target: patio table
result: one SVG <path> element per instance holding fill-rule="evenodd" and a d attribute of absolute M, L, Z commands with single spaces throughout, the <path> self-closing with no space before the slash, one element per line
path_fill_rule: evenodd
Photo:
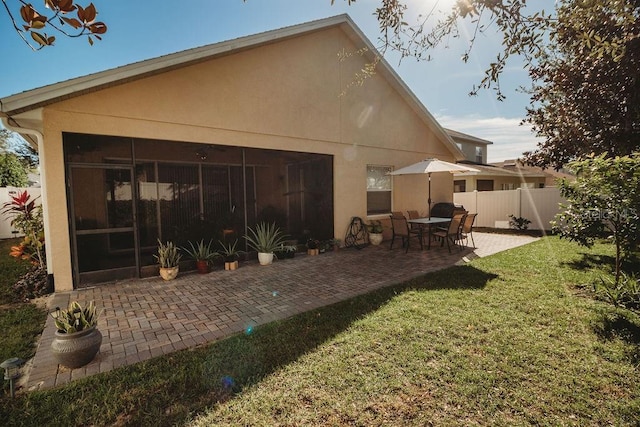
<path fill-rule="evenodd" d="M 432 225 L 436 224 L 440 224 L 449 223 L 451 220 L 451 218 L 441 217 L 423 217 L 425 218 L 409 219 L 406 221 L 411 224 L 417 224 L 421 226 L 428 226 L 428 242 L 427 249 L 430 249 L 431 245 L 431 239 L 432 235 L 431 228 L 432 230 Z"/>

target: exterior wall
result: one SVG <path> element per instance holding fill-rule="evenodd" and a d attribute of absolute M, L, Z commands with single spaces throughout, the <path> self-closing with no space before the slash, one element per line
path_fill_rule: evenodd
<path fill-rule="evenodd" d="M 454 202 L 462 205 L 471 213 L 478 212 L 475 225 L 479 227 L 508 228 L 509 215 L 526 218 L 533 222 L 528 227 L 535 230 L 547 230 L 551 228 L 550 221 L 554 219 L 555 215 L 560 212 L 559 203 L 567 203 L 561 196 L 558 188 L 549 187 L 540 189 L 522 189 L 505 191 L 458 193 L 454 193 Z"/>
<path fill-rule="evenodd" d="M 330 154 L 334 156 L 334 220 L 336 237 L 343 238 L 352 216 L 366 217 L 366 166 L 370 164 L 402 167 L 428 157 L 436 157 L 448 161 L 456 161 L 445 142 L 437 139 L 426 120 L 379 73 L 368 79 L 363 86 L 352 85 L 357 72 L 365 65 L 366 59 L 356 55 L 342 62 L 338 60 L 337 52 L 359 50 L 339 27 L 333 28 L 203 62 L 66 100 L 44 108 L 44 151 L 50 220 L 53 225 L 51 241 L 56 290 L 72 289 L 72 278 L 62 139 L 62 132 L 86 133 Z M 425 177 L 394 177 L 394 209 L 425 209 L 427 185 Z M 432 180 L 432 198 L 434 202 L 452 199 L 452 176 L 441 174 Z"/>
<path fill-rule="evenodd" d="M 466 159 L 473 162 L 476 162 L 476 147 L 481 147 L 483 151 L 482 164 L 487 164 L 487 153 L 488 149 L 487 145 L 483 144 L 474 144 L 466 141 L 456 140 L 465 156 Z"/>

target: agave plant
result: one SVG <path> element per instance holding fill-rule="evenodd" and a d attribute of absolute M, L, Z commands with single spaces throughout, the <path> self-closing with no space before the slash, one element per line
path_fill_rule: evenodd
<path fill-rule="evenodd" d="M 195 245 L 191 242 L 189 242 L 190 247 L 188 248 L 186 247 L 182 248 L 190 257 L 197 261 L 209 261 L 220 255 L 211 248 L 212 242 L 210 240 L 208 244 L 205 244 L 204 240 L 202 240 Z"/>
<path fill-rule="evenodd" d="M 78 332 L 92 327 L 97 325 L 98 319 L 100 314 L 97 310 L 93 300 L 84 309 L 78 301 L 72 301 L 66 310 L 56 307 L 56 311 L 50 315 L 55 319 L 55 324 L 58 332 L 68 334 Z"/>
<path fill-rule="evenodd" d="M 222 255 L 226 262 L 231 262 L 237 260 L 240 254 L 245 252 L 237 249 L 238 240 L 237 239 L 233 242 L 226 243 L 219 241 L 221 248 L 218 254 Z"/>
<path fill-rule="evenodd" d="M 268 224 L 263 222 L 257 225 L 255 229 L 249 228 L 248 233 L 244 236 L 248 244 L 259 253 L 272 253 L 279 247 L 285 243 L 286 237 L 277 226 L 275 222 Z"/>
<path fill-rule="evenodd" d="M 179 249 L 174 243 L 170 241 L 163 243 L 158 239 L 158 254 L 153 256 L 158 262 L 161 268 L 172 268 L 178 266 L 182 256 L 179 251 Z"/>

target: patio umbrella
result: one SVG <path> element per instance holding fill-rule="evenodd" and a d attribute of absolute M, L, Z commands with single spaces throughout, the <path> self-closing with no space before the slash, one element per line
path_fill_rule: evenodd
<path fill-rule="evenodd" d="M 480 172 L 479 170 L 464 165 L 451 163 L 434 158 L 430 158 L 394 171 L 389 173 L 391 175 L 428 174 L 428 197 L 429 219 L 430 217 L 431 193 L 431 174 L 437 172 L 448 172 L 452 173 L 457 172 Z"/>

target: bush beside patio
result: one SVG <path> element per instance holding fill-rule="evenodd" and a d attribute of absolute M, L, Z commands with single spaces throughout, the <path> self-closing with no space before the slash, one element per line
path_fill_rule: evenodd
<path fill-rule="evenodd" d="M 58 389 L 24 394 L 15 400 L 0 400 L 0 418 L 16 425 L 68 424 L 169 425 L 186 423 L 196 425 L 352 425 L 499 424 L 633 425 L 640 422 L 640 385 L 637 380 L 640 355 L 640 319 L 635 314 L 589 298 L 577 284 L 592 283 L 611 266 L 584 261 L 613 255 L 612 246 L 599 244 L 590 250 L 554 237 L 429 275 L 406 284 L 382 290 L 270 324 L 202 348 L 188 350 L 80 380 Z"/>

